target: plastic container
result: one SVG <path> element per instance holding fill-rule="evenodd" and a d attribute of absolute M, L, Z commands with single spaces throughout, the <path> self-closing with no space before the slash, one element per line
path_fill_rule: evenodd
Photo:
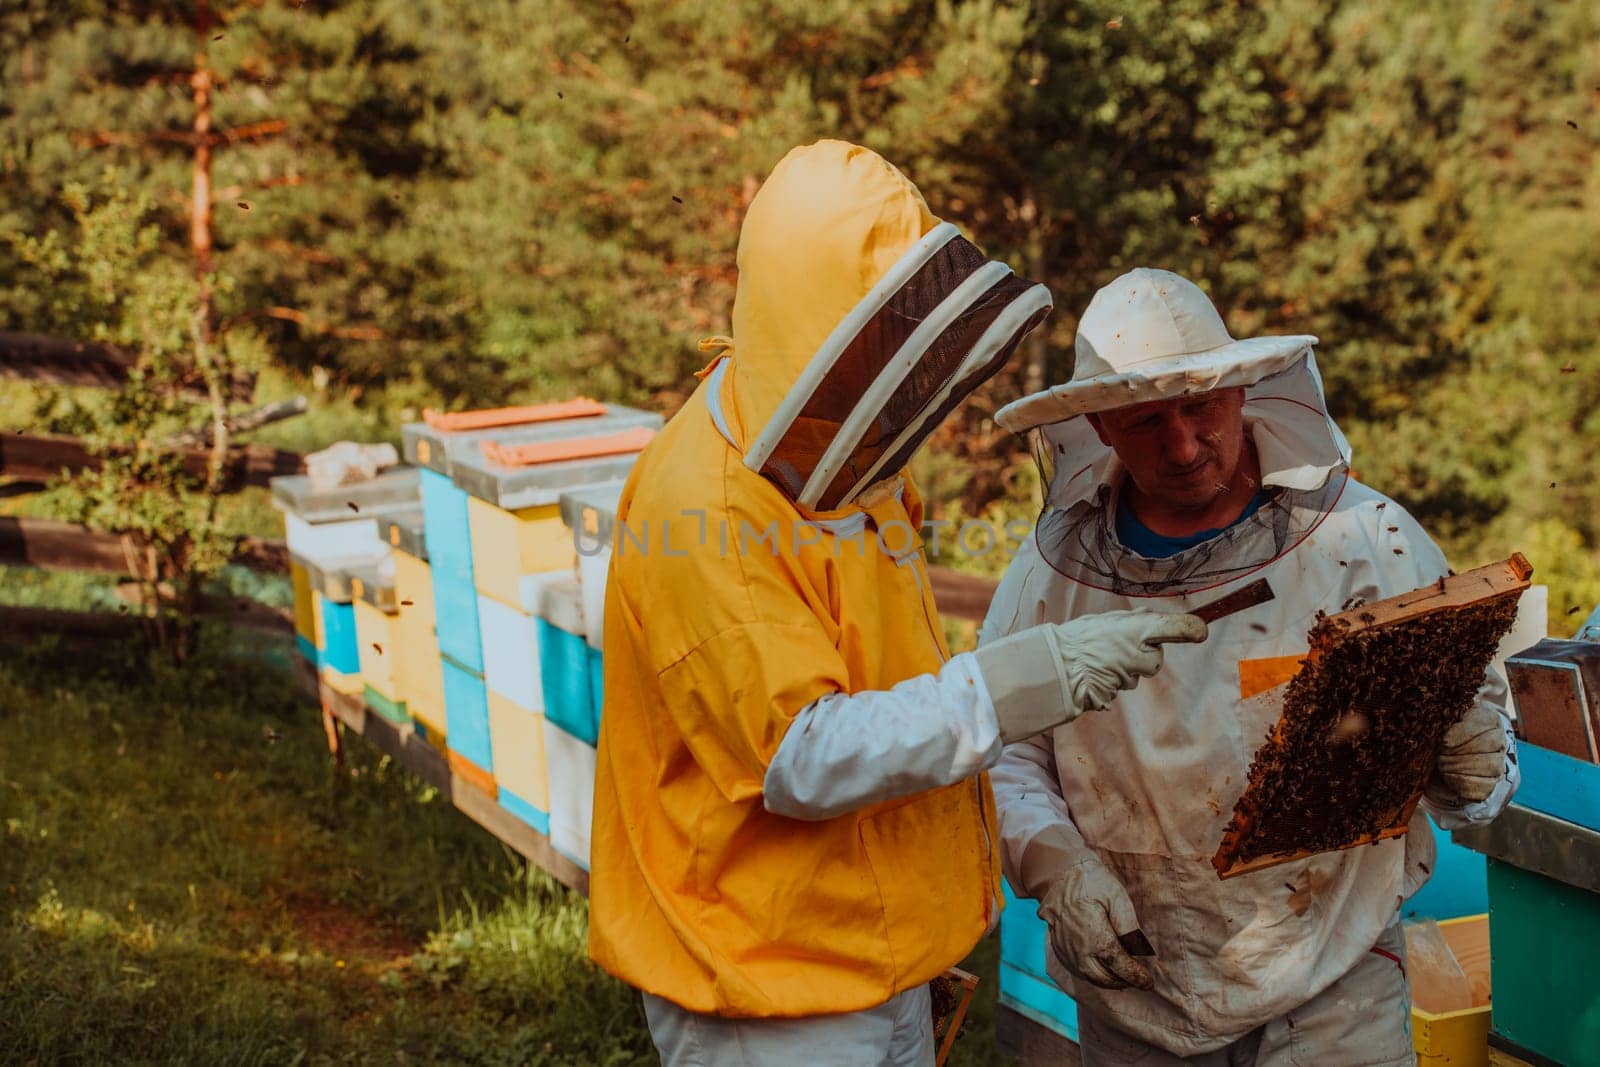
<path fill-rule="evenodd" d="M 1439 1014 L 1463 1010 L 1472 1007 L 1472 986 L 1436 924 L 1429 919 L 1405 924 L 1406 973 L 1410 987 L 1413 1006 L 1427 1012 Z"/>
<path fill-rule="evenodd" d="M 545 749 L 550 790 L 549 833 L 552 847 L 586 870 L 589 866 L 590 843 L 596 761 L 596 751 L 592 746 L 568 733 L 546 717 L 544 724 Z"/>
<path fill-rule="evenodd" d="M 1491 989 L 1489 923 L 1487 914 L 1449 920 L 1437 924 L 1436 934 L 1448 948 L 1457 971 L 1465 976 L 1468 1006 L 1441 1012 L 1425 1010 L 1414 1001 L 1412 1011 L 1412 1036 L 1420 1067 L 1487 1067 L 1490 1063 L 1488 1044 L 1491 1020 Z M 1408 937 L 1407 973 L 1414 986 L 1418 960 L 1412 956 Z M 1453 996 L 1458 1001 L 1463 994 L 1452 976 Z"/>
<path fill-rule="evenodd" d="M 592 648 L 601 649 L 603 640 L 605 591 L 613 550 L 616 512 L 623 486 L 620 481 L 567 492 L 561 496 L 560 505 L 563 522 L 570 532 L 577 557 L 577 566 L 586 637 Z"/>

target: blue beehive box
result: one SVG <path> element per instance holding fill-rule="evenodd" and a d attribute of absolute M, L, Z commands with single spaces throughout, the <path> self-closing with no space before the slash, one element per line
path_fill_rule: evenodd
<path fill-rule="evenodd" d="M 487 689 L 481 675 L 447 657 L 443 660 L 443 683 L 445 696 L 446 730 L 450 753 L 468 761 L 482 772 L 489 773 L 493 768 L 490 734 Z"/>
<path fill-rule="evenodd" d="M 1600 831 L 1600 766 L 1532 744 L 1520 743 L 1517 749 L 1523 779 L 1514 798 L 1517 804 L 1592 830 Z"/>
<path fill-rule="evenodd" d="M 541 591 L 537 632 L 546 717 L 548 721 L 592 747 L 598 742 L 598 712 L 594 704 L 589 661 L 590 650 L 584 637 L 580 596 L 576 579 L 570 576 L 546 584 Z"/>
<path fill-rule="evenodd" d="M 436 568 L 433 572 L 433 590 L 436 632 L 441 653 L 481 676 L 485 670 L 477 592 L 469 575 L 464 578 L 458 574 L 441 573 Z"/>
<path fill-rule="evenodd" d="M 341 674 L 359 676 L 359 654 L 353 604 L 336 602 L 325 598 L 320 598 L 322 630 L 324 638 L 324 646 L 321 652 L 319 666 L 329 668 Z"/>
<path fill-rule="evenodd" d="M 467 586 L 472 586 L 472 567 L 468 517 L 467 494 L 453 483 L 450 478 L 433 470 L 422 470 L 420 478 L 424 531 L 430 562 L 437 580 L 444 573 L 464 579 Z"/>
<path fill-rule="evenodd" d="M 999 978 L 999 1002 L 1034 1022 L 1077 1042 L 1079 1033 L 1076 1003 L 1049 978 L 1046 971 L 1046 953 L 1050 951 L 1048 944 L 1048 925 L 1038 916 L 1036 901 L 1015 897 L 1007 883 L 1004 887 L 1006 904 L 1000 923 L 1001 954 Z"/>

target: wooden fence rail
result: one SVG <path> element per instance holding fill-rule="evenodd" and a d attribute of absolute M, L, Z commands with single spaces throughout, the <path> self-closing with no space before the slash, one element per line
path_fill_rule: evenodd
<path fill-rule="evenodd" d="M 71 570 L 115 574 L 128 574 L 127 556 L 120 536 L 57 520 L 36 518 L 0 516 L 0 565 L 27 566 L 44 569 Z M 281 541 L 242 536 L 235 543 L 234 561 L 256 571 L 270 573 L 286 573 L 288 569 L 287 546 Z"/>
<path fill-rule="evenodd" d="M 0 476 L 41 483 L 64 472 L 97 469 L 102 463 L 101 457 L 92 454 L 79 438 L 69 436 L 0 433 Z M 267 486 L 273 477 L 302 472 L 304 459 L 300 454 L 260 444 L 231 447 L 223 487 L 225 492 L 233 492 L 245 486 Z M 201 447 L 182 447 L 174 450 L 182 456 L 185 471 L 196 477 L 205 478 L 210 457 L 208 449 Z"/>
<path fill-rule="evenodd" d="M 56 520 L 18 517 L 0 517 L 0 565 L 119 574 L 127 573 L 126 556 L 119 536 Z M 945 567 L 930 567 L 929 573 L 935 599 L 941 613 L 952 618 L 981 621 L 997 584 L 993 579 L 961 573 Z M 288 573 L 288 551 L 285 542 L 246 536 L 236 541 L 234 562 L 263 573 Z"/>

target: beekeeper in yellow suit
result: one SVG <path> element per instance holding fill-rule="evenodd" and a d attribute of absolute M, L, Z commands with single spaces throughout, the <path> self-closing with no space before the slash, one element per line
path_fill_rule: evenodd
<path fill-rule="evenodd" d="M 915 186 L 874 152 L 827 140 L 789 153 L 750 205 L 740 238 L 733 332 L 690 400 L 640 458 L 622 495 L 605 615 L 605 692 L 592 837 L 590 955 L 607 970 L 642 989 L 652 1035 L 666 1064 L 932 1064 L 928 981 L 962 959 L 996 920 L 1001 901 L 994 807 L 985 771 L 1012 741 L 1068 721 L 1159 670 L 1164 641 L 1203 639 L 1204 623 L 1190 615 L 1123 612 L 1025 631 L 973 654 L 947 654 L 918 538 L 923 508 L 903 468 L 910 455 L 962 399 L 995 373 L 1051 306 L 1045 287 L 1017 278 L 931 214 Z"/>

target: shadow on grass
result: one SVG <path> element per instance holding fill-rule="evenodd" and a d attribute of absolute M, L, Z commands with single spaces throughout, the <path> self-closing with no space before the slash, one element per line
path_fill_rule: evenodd
<path fill-rule="evenodd" d="M 354 741 L 343 777 L 335 777 L 315 708 L 293 697 L 286 673 L 272 666 L 288 649 L 253 647 L 250 660 L 212 649 L 179 671 L 128 645 L 69 649 L 42 642 L 0 662 L 0 1062 L 627 1064 L 655 1062 L 636 994 L 589 964 L 584 950 L 587 904 L 499 844 L 435 792 Z M 996 945 L 991 937 L 966 964 L 985 980 L 952 1064 L 992 1064 Z"/>
<path fill-rule="evenodd" d="M 650 1063 L 648 1042 L 634 993 L 590 966 L 584 955 L 585 903 L 509 853 L 430 790 L 356 743 L 344 778 L 335 780 L 315 710 L 291 696 L 286 676 L 267 665 L 207 654 L 179 671 L 123 646 L 51 650 L 46 643 L 0 663 L 0 1062 L 283 1062 Z"/>

